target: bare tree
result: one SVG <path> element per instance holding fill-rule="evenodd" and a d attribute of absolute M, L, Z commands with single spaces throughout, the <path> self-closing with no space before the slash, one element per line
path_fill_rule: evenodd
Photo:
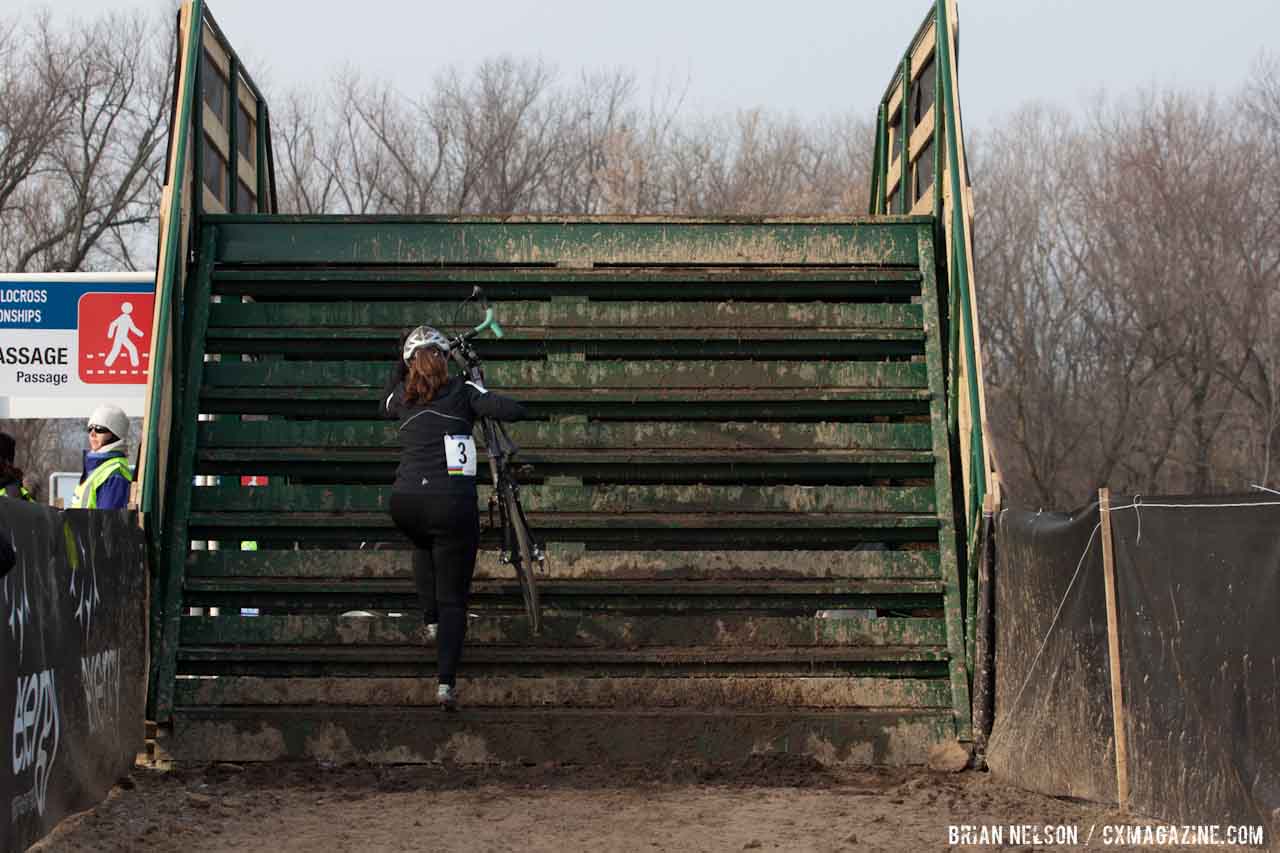
<path fill-rule="evenodd" d="M 4 235 L 3 264 L 13 271 L 75 270 L 103 266 L 133 268 L 152 261 L 144 248 L 155 245 L 146 232 L 157 218 L 164 132 L 171 86 L 170 33 L 159 21 L 136 15 L 110 15 L 62 34 L 55 31 L 47 19 L 37 19 L 32 37 L 24 38 L 26 56 L 15 76 L 0 84 L 6 105 L 12 101 L 15 110 L 0 109 L 21 126 L 6 133 L 0 161 L 0 232 Z M 12 50 L 18 27 L 0 29 L 0 53 Z"/>
<path fill-rule="evenodd" d="M 1221 430 L 1228 424 L 1239 382 L 1248 362 L 1246 340 L 1253 337 L 1252 309 L 1264 281 L 1250 274 L 1239 240 L 1250 232 L 1256 218 L 1247 192 L 1252 172 L 1260 166 L 1250 145 L 1215 99 L 1168 93 L 1144 93 L 1119 108 L 1095 116 L 1095 149 L 1107 174 L 1106 192 L 1092 196 L 1090 233 L 1095 255 L 1107 257 L 1141 326 L 1153 331 L 1158 354 L 1170 371 L 1163 383 L 1164 397 L 1181 401 L 1166 426 L 1177 431 L 1165 459 L 1177 467 L 1164 482 L 1200 493 L 1223 488 L 1239 474 L 1216 450 Z"/>
<path fill-rule="evenodd" d="M 1178 92 L 1142 92 L 1118 102 L 1098 101 L 1082 123 L 1037 109 L 1025 110 L 974 146 L 980 274 L 992 418 L 1013 492 L 1039 505 L 1061 505 L 1084 499 L 1097 484 L 1134 492 L 1243 490 L 1250 479 L 1266 478 L 1277 424 L 1275 317 L 1277 286 L 1275 149 L 1265 136 L 1269 77 L 1260 71 L 1252 90 L 1253 121 L 1240 121 L 1238 105 Z"/>
<path fill-rule="evenodd" d="M 552 156 L 545 185 L 543 204 L 547 210 L 568 214 L 589 214 L 612 212 L 607 205 L 605 183 L 610 167 L 611 142 L 621 134 L 625 135 L 640 122 L 633 104 L 636 86 L 634 75 L 622 69 L 599 73 L 583 73 L 562 103 L 566 112 Z"/>
<path fill-rule="evenodd" d="M 329 164 L 342 158 L 329 148 L 320 99 L 294 90 L 286 97 L 282 111 L 275 119 L 273 133 L 278 154 L 277 175 L 280 208 L 286 212 L 309 214 L 338 212 L 337 173 Z"/>
<path fill-rule="evenodd" d="M 1068 115 L 1033 106 L 1020 111 L 974 150 L 976 192 L 978 275 L 984 289 L 982 297 L 987 376 L 991 393 L 991 417 L 1015 493 L 1039 506 L 1055 506 L 1067 495 L 1089 486 L 1085 480 L 1099 467 L 1107 467 L 1092 442 L 1109 431 L 1094 429 L 1101 400 L 1109 397 L 1112 383 L 1100 383 L 1110 363 L 1102 351 L 1112 330 L 1095 312 L 1098 302 L 1080 258 L 1081 231 L 1071 217 L 1087 142 Z M 1118 407 L 1113 415 L 1123 421 L 1127 407 Z"/>
<path fill-rule="evenodd" d="M 1033 104 L 970 143 L 977 200 L 977 244 L 992 422 L 1012 493 L 1045 506 L 1077 502 L 1100 484 L 1131 491 L 1241 489 L 1251 480 L 1269 481 L 1280 424 L 1280 169 L 1280 72 L 1265 58 L 1237 103 L 1172 91 L 1140 92 L 1113 102 L 1101 100 L 1081 118 Z M 678 86 L 639 107 L 634 78 L 622 70 L 583 75 L 565 85 L 547 64 L 503 57 L 443 75 L 413 98 L 346 73 L 321 98 L 290 97 L 278 123 L 283 206 L 307 212 L 720 214 L 860 214 L 866 199 L 873 139 L 871 123 L 849 114 L 809 123 L 757 109 L 719 117 L 688 117 Z"/>
<path fill-rule="evenodd" d="M 11 270 L 30 240 L 23 222 L 24 212 L 39 199 L 35 186 L 51 173 L 50 155 L 69 125 L 74 105 L 71 88 L 59 57 L 70 50 L 64 36 L 54 30 L 46 13 L 24 26 L 17 20 L 0 22 L 0 261 Z"/>
<path fill-rule="evenodd" d="M 1257 157 L 1247 190 L 1256 225 L 1249 235 L 1241 235 L 1240 253 L 1250 278 L 1259 282 L 1258 295 L 1246 315 L 1257 322 L 1246 348 L 1247 365 L 1238 387 L 1252 408 L 1245 423 L 1250 436 L 1250 468 L 1258 485 L 1270 486 L 1277 443 L 1280 439 L 1280 177 L 1274 165 L 1280 162 L 1280 64 L 1274 55 L 1263 54 L 1258 60 L 1240 102 Z"/>

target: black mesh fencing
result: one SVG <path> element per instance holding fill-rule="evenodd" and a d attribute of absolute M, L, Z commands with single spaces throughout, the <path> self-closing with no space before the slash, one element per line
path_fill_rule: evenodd
<path fill-rule="evenodd" d="M 1113 497 L 1111 518 L 1117 593 L 1117 618 L 1130 810 L 1177 824 L 1263 825 L 1273 846 L 1280 837 L 1280 496 L 1253 495 L 1230 497 Z M 1099 505 L 1095 503 L 1075 514 L 1005 511 L 999 518 L 999 562 L 996 569 L 996 712 L 987 759 L 992 772 L 1004 781 L 1048 794 L 1115 802 L 1117 789 Z"/>

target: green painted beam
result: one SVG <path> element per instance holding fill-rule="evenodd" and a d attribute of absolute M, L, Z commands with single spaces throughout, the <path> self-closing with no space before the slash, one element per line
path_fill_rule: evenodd
<path fill-rule="evenodd" d="M 683 519 L 669 515 L 652 515 L 621 519 L 617 516 L 535 514 L 530 520 L 538 539 L 550 543 L 578 543 L 590 550 L 634 551 L 650 549 L 663 550 L 826 550 L 867 548 L 936 548 L 938 523 L 930 517 L 920 516 L 890 527 L 881 523 L 893 516 L 812 516 L 756 514 L 750 517 L 694 516 Z M 384 542 L 399 548 L 408 543 L 384 513 L 352 514 L 318 514 L 302 516 L 263 516 L 243 513 L 219 516 L 202 515 L 192 519 L 191 540 L 258 541 L 262 548 L 293 549 L 298 542 L 317 549 L 351 547 L 361 542 Z M 482 525 L 481 547 L 497 548 L 497 533 Z"/>
<path fill-rule="evenodd" d="M 199 392 L 204 364 L 204 335 L 207 327 L 211 270 L 216 228 L 206 228 L 201 235 L 201 260 L 189 292 L 190 330 L 187 352 L 182 354 L 185 364 L 180 400 L 175 401 L 173 417 L 174 428 L 171 440 L 180 443 L 175 454 L 174 495 L 168 528 L 164 532 L 161 566 L 164 593 L 159 660 L 155 662 L 150 706 L 158 722 L 167 721 L 172 711 L 172 694 L 179 640 L 185 558 L 189 543 L 189 517 L 195 464 Z"/>
<path fill-rule="evenodd" d="M 720 393 L 762 389 L 818 391 L 826 389 L 922 389 L 927 387 L 927 372 L 924 363 L 888 362 L 798 363 L 776 362 L 580 362 L 502 362 L 486 365 L 486 379 L 492 388 L 522 389 L 527 388 L 579 390 L 584 397 L 597 395 L 602 389 L 661 389 L 665 391 L 704 389 Z M 205 369 L 205 388 L 246 387 L 256 389 L 381 389 L 390 371 L 390 363 L 265 361 L 254 363 L 209 363 Z"/>
<path fill-rule="evenodd" d="M 614 532 L 659 530 L 760 531 L 839 529 L 881 531 L 904 529 L 933 532 L 939 527 L 937 517 L 932 514 L 758 512 L 752 513 L 710 512 L 610 512 L 530 511 L 527 516 L 536 533 L 552 536 L 547 527 L 565 531 L 556 534 L 558 541 L 574 541 L 566 531 L 608 530 Z M 358 541 L 364 537 L 359 531 L 386 531 L 395 529 L 387 512 L 331 511 L 274 513 L 265 510 L 256 512 L 218 511 L 192 512 L 189 525 L 200 530 L 192 539 L 251 539 L 284 536 L 288 530 L 311 531 L 309 535 L 328 540 L 333 536 L 343 536 Z"/>
<path fill-rule="evenodd" d="M 753 303 L 721 300 L 712 302 L 520 302 L 494 303 L 508 337 L 542 339 L 638 337 L 657 340 L 691 336 L 713 336 L 727 333 L 754 338 L 770 333 L 804 337 L 837 335 L 878 340 L 896 332 L 898 339 L 923 339 L 921 306 L 909 304 Z M 277 338 L 323 333 L 382 338 L 428 319 L 445 326 L 452 322 L 454 305 L 416 301 L 409 303 L 353 302 L 220 303 L 212 307 L 209 333 L 227 336 L 234 331 Z"/>
<path fill-rule="evenodd" d="M 912 221 L 861 220 L 765 221 L 645 219 L 638 217 L 606 219 L 417 217 L 399 218 L 341 217 L 219 216 L 218 263 L 289 264 L 554 265 L 723 265 L 768 264 L 917 266 L 918 256 Z"/>
<path fill-rule="evenodd" d="M 586 485 L 687 485 L 692 484 L 770 486 L 793 485 L 821 486 L 914 485 L 932 479 L 933 458 L 918 462 L 888 461 L 858 461 L 865 455 L 856 451 L 846 454 L 806 454 L 803 461 L 790 462 L 783 459 L 761 464 L 691 454 L 633 461 L 609 458 L 609 453 L 590 460 L 558 453 L 537 451 L 519 455 L 519 477 L 524 484 L 535 485 L 569 477 Z M 360 451 L 333 452 L 328 460 L 299 459 L 287 452 L 226 450 L 199 452 L 196 473 L 208 475 L 284 477 L 297 484 L 325 484 L 382 485 L 393 481 L 398 462 L 390 449 L 379 459 L 362 458 Z M 797 452 L 779 452 L 779 456 L 798 456 Z M 901 452 L 872 452 L 869 456 Z M 481 452 L 481 466 L 485 465 L 485 453 Z"/>
<path fill-rule="evenodd" d="M 761 455 L 745 451 L 702 451 L 590 450 L 549 448 L 540 450 L 522 450 L 517 457 L 521 468 L 521 479 L 537 478 L 539 468 L 574 467 L 583 471 L 602 471 L 601 482 L 629 482 L 633 477 L 641 478 L 645 471 L 661 467 L 697 466 L 699 472 L 714 466 L 726 466 L 726 474 L 718 479 L 731 481 L 735 475 L 741 475 L 745 481 L 757 476 L 776 474 L 781 484 L 788 474 L 802 471 L 808 465 L 832 477 L 827 483 L 836 484 L 846 481 L 843 470 L 858 468 L 876 472 L 866 476 L 895 477 L 896 466 L 909 466 L 924 473 L 896 474 L 916 479 L 931 476 L 933 458 L 920 451 L 860 450 L 814 452 L 794 450 L 772 451 L 764 462 L 757 462 Z M 280 448 L 217 448 L 198 451 L 198 463 L 249 470 L 260 464 L 275 467 L 312 465 L 322 482 L 343 483 L 350 482 L 339 475 L 323 480 L 324 465 L 363 464 L 378 466 L 384 479 L 388 464 L 393 472 L 399 457 L 397 448 L 334 448 L 327 453 L 303 446 Z M 488 457 L 482 445 L 478 450 L 480 460 Z M 615 472 L 617 477 L 604 477 L 607 472 Z"/>
<path fill-rule="evenodd" d="M 239 148 L 238 144 L 240 107 L 239 92 L 241 70 L 238 58 L 233 52 L 229 57 L 229 78 L 227 135 L 228 139 L 228 160 L 225 179 L 227 184 L 226 207 L 228 211 L 236 212 L 238 208 L 237 203 L 239 168 Z"/>
<path fill-rule="evenodd" d="M 829 580 L 880 579 L 934 580 L 940 578 L 937 551 L 842 550 L 830 551 L 795 550 L 779 551 L 718 550 L 714 551 L 589 551 L 552 545 L 548 549 L 547 580 L 737 580 Z M 352 579 L 397 578 L 405 576 L 410 557 L 408 551 L 370 550 L 262 550 L 251 552 L 225 551 L 193 551 L 188 558 L 187 578 L 313 578 Z M 481 550 L 477 558 L 476 579 L 511 578 L 511 567 L 499 562 L 495 550 Z"/>
<path fill-rule="evenodd" d="M 574 417 L 606 422 L 649 422 L 660 419 L 682 422 L 748 421 L 753 422 L 820 422 L 912 418 L 929 413 L 927 390 L 901 390 L 853 389 L 807 394 L 802 390 L 741 393 L 735 398 L 707 393 L 646 391 L 598 393 L 586 400 L 571 391 L 526 389 L 518 393 L 534 419 Z M 201 411 L 212 414 L 257 415 L 304 418 L 377 419 L 376 389 L 362 389 L 327 392 L 323 389 L 276 390 L 226 388 L 205 390 L 201 396 Z"/>
<path fill-rule="evenodd" d="M 735 647 L 586 649 L 523 646 L 509 647 L 479 645 L 468 648 L 468 664 L 473 667 L 491 663 L 513 664 L 522 666 L 577 665 L 653 666 L 713 671 L 718 665 L 773 664 L 773 671 L 821 670 L 836 672 L 839 664 L 869 662 L 900 663 L 946 661 L 945 649 L 926 646 L 841 646 L 795 648 Z M 397 646 L 237 646 L 233 647 L 193 645 L 184 646 L 179 654 L 183 661 L 216 662 L 301 662 L 305 663 L 346 662 L 419 662 L 428 657 L 421 646 L 414 644 Z"/>
<path fill-rule="evenodd" d="M 906 304 L 919 295 L 919 272 L 917 267 L 711 267 L 567 269 L 538 267 L 468 269 L 456 267 L 303 267 L 268 268 L 252 267 L 220 268 L 215 274 L 214 293 L 225 296 L 246 295 L 258 300 L 350 301 L 354 295 L 361 299 L 433 302 L 452 312 L 477 284 L 495 301 L 568 298 L 606 300 L 717 300 L 730 291 L 737 300 L 786 304 L 798 301 L 845 303 L 855 299 Z"/>
<path fill-rule="evenodd" d="M 706 597 L 797 596 L 827 595 L 832 596 L 911 594 L 934 595 L 945 592 L 945 580 L 919 578 L 858 578 L 854 579 L 755 580 L 725 579 L 700 580 L 678 579 L 644 580 L 547 580 L 542 584 L 548 595 L 561 597 L 611 594 L 620 597 L 634 596 L 683 597 L 694 599 Z M 275 591 L 303 594 L 312 593 L 336 594 L 408 593 L 414 590 L 409 572 L 398 577 L 361 579 L 261 578 L 238 577 L 185 579 L 185 587 L 191 590 L 252 592 Z M 504 579 L 492 581 L 476 580 L 476 592 L 484 594 L 504 593 L 508 589 L 515 590 L 514 571 L 508 568 Z"/>
<path fill-rule="evenodd" d="M 395 284 L 415 286 L 402 289 L 406 300 L 456 302 L 468 295 L 473 284 L 498 289 L 494 301 L 543 299 L 562 294 L 547 290 L 550 285 L 592 286 L 598 299 L 611 295 L 610 289 L 629 289 L 637 285 L 673 285 L 705 289 L 706 299 L 723 299 L 727 291 L 737 298 L 742 287 L 764 284 L 789 297 L 793 286 L 806 284 L 912 286 L 918 293 L 921 279 L 918 264 L 903 266 L 828 266 L 710 265 L 595 267 L 443 267 L 432 265 L 401 267 L 345 265 L 335 266 L 265 266 L 258 264 L 240 266 L 223 264 L 213 270 L 214 293 L 222 286 L 259 283 L 266 285 L 295 284 L 318 285 L 337 284 L 348 288 L 348 296 L 365 297 L 365 285 Z"/>
<path fill-rule="evenodd" d="M 845 513 L 933 513 L 933 489 L 924 487 L 709 486 L 705 485 L 661 486 L 572 486 L 544 485 L 523 487 L 521 494 L 525 508 L 532 513 L 588 513 L 630 515 L 638 513 L 785 513 L 808 514 Z M 273 484 L 264 487 L 222 486 L 192 489 L 192 513 L 213 513 L 350 513 L 388 511 L 392 486 L 297 486 Z M 492 488 L 486 485 L 479 488 L 479 507 L 486 508 Z"/>
<path fill-rule="evenodd" d="M 481 614 L 467 623 L 467 648 L 510 645 L 573 648 L 629 649 L 647 647 L 822 647 L 855 645 L 946 646 L 946 630 L 942 619 L 790 616 L 727 613 L 708 620 L 705 615 L 677 614 L 658 620 L 627 613 L 586 614 L 557 612 L 547 614 L 541 634 L 531 634 L 526 615 Z M 298 614 L 247 618 L 237 616 L 184 616 L 181 641 L 190 645 L 404 645 L 435 646 L 434 636 L 428 633 L 419 614 L 352 618 L 333 614 Z"/>
<path fill-rule="evenodd" d="M 860 660 L 808 661 L 653 662 L 636 659 L 628 661 L 586 661 L 576 664 L 559 661 L 469 661 L 468 670 L 474 677 L 539 679 L 563 677 L 590 677 L 602 679 L 695 677 L 706 679 L 751 678 L 762 684 L 776 678 L 823 677 L 834 679 L 861 677 L 931 679 L 946 675 L 946 660 Z M 433 679 L 436 675 L 435 657 L 422 655 L 391 655 L 376 659 L 338 656 L 328 660 L 243 660 L 200 657 L 182 661 L 184 674 L 192 676 L 294 678 L 323 677 L 356 679 L 406 677 Z M 900 714 L 913 709 L 900 709 Z"/>
<path fill-rule="evenodd" d="M 933 612 L 942 609 L 940 592 L 895 591 L 867 593 L 796 592 L 766 593 L 750 589 L 740 594 L 685 596 L 678 590 L 642 595 L 619 595 L 600 583 L 594 595 L 582 592 L 566 593 L 552 586 L 541 598 L 545 613 L 571 610 L 595 613 L 630 613 L 660 620 L 679 613 L 699 613 L 712 620 L 727 612 L 749 612 L 793 615 L 824 610 L 868 610 L 902 612 L 924 611 Z M 261 608 L 264 612 L 301 613 L 342 613 L 360 609 L 373 612 L 420 613 L 411 582 L 405 582 L 376 589 L 358 585 L 320 589 L 261 584 L 251 589 L 242 584 L 193 582 L 186 594 L 187 607 L 222 607 L 236 612 L 243 607 Z M 514 579 L 502 584 L 488 583 L 477 586 L 470 605 L 473 612 L 514 615 L 523 612 L 523 600 Z"/>
<path fill-rule="evenodd" d="M 955 506 L 952 493 L 949 437 L 945 385 L 945 366 L 942 360 L 940 334 L 930 335 L 928 347 L 930 389 L 933 393 L 931 416 L 936 460 L 935 471 L 935 489 L 939 536 L 940 564 L 946 585 L 946 608 L 948 647 L 951 653 L 950 669 L 957 738 L 968 740 L 972 737 L 972 712 L 965 661 L 963 603 L 961 596 L 958 549 L 955 525 Z M 941 330 L 937 296 L 936 253 L 933 228 L 920 228 L 919 233 L 925 296 L 923 300 L 927 328 Z"/>
<path fill-rule="evenodd" d="M 925 764 L 930 747 L 954 736 L 949 713 L 926 710 L 803 709 L 780 707 L 725 712 L 719 709 L 564 709 L 548 714 L 545 709 L 479 709 L 456 715 L 443 715 L 436 708 L 374 707 L 249 707 L 202 706 L 184 708 L 176 715 L 171 747 L 174 760 L 184 762 L 305 760 L 347 763 L 436 764 L 442 761 L 484 765 L 518 760 L 531 765 L 596 766 L 602 762 L 653 768 L 658 779 L 674 764 L 689 761 L 692 747 L 699 759 L 711 765 L 741 763 L 763 753 L 849 766 Z"/>
<path fill-rule="evenodd" d="M 894 211 L 904 215 L 909 212 L 914 201 L 912 183 L 913 170 L 910 157 L 910 139 L 912 128 L 912 114 L 911 103 L 913 70 L 911 53 L 909 51 L 903 58 L 901 66 L 902 92 L 898 157 L 901 165 L 898 192 L 899 211 Z"/>
<path fill-rule="evenodd" d="M 570 451 L 717 451 L 768 454 L 783 450 L 844 451 L 869 449 L 907 451 L 933 450 L 929 423 L 685 423 L 673 422 L 627 423 L 558 421 L 554 422 L 517 422 L 507 426 L 512 439 L 525 451 L 552 449 Z M 398 447 L 398 424 L 388 421 L 253 421 L 221 420 L 199 424 L 199 446 L 203 448 L 317 448 L 327 452 L 344 446 L 364 450 Z"/>
<path fill-rule="evenodd" d="M 603 678 L 579 675 L 551 675 L 540 678 L 480 675 L 465 677 L 466 706 L 470 716 L 479 708 L 555 708 L 557 713 L 570 708 L 681 709 L 768 709 L 834 708 L 845 709 L 933 709 L 950 707 L 950 696 L 944 679 L 852 676 L 784 676 L 773 678 L 676 676 Z M 349 707 L 392 706 L 410 708 L 436 705 L 435 686 L 429 679 L 397 677 L 336 678 L 225 676 L 214 679 L 190 679 L 179 682 L 179 705 L 233 707 L 240 706 Z"/>
<path fill-rule="evenodd" d="M 513 387 L 492 382 L 490 388 L 512 394 L 528 405 L 534 418 L 575 416 L 606 420 L 669 420 L 837 421 L 862 416 L 913 415 L 928 411 L 929 390 L 922 388 L 769 388 L 733 389 L 706 387 L 671 388 L 651 387 L 634 388 Z M 234 386 L 212 387 L 207 385 L 200 389 L 203 413 L 264 414 L 350 418 L 364 415 L 376 418 L 379 389 L 369 386 L 347 388 Z"/>
<path fill-rule="evenodd" d="M 875 335 L 852 333 L 847 336 L 828 335 L 798 340 L 781 333 L 768 339 L 748 339 L 725 334 L 719 337 L 686 337 L 655 342 L 642 337 L 542 340 L 528 338 L 486 342 L 476 350 L 485 362 L 571 358 L 588 361 L 625 360 L 702 361 L 722 359 L 744 361 L 900 361 L 923 358 L 923 336 L 908 332 L 893 332 Z M 243 329 L 209 338 L 208 353 L 221 355 L 223 361 L 239 361 L 241 355 L 292 360 L 384 361 L 397 345 L 398 335 L 366 336 L 331 330 L 316 330 L 314 335 L 289 334 L 278 337 L 259 336 Z"/>

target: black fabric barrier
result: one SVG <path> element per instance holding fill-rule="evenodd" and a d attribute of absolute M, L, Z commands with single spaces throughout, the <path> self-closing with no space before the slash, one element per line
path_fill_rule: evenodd
<path fill-rule="evenodd" d="M 1112 516 L 1131 804 L 1133 811 L 1174 822 L 1267 826 L 1272 844 L 1280 838 L 1280 505 L 1278 496 L 1240 496 L 1219 498 L 1141 498 L 1114 498 Z"/>
<path fill-rule="evenodd" d="M 1264 827 L 1272 850 L 1280 844 L 1280 495 L 1226 497 L 1112 497 L 1112 525 L 1130 811 L 1176 824 Z M 1099 505 L 1074 514 L 1004 511 L 998 524 L 999 558 L 995 573 L 996 623 L 996 711 L 987 764 L 1000 780 L 1047 794 L 1113 802 L 1117 799 Z"/>
<path fill-rule="evenodd" d="M 997 516 L 998 561 L 995 570 L 995 718 L 987 752 L 987 765 L 996 777 L 1021 787 L 1054 796 L 1069 796 L 1101 801 L 1115 801 L 1116 793 L 1106 622 L 1098 507 L 1096 503 L 1074 513 L 1005 511 Z"/>
<path fill-rule="evenodd" d="M 122 511 L 59 510 L 13 500 L 0 500 L 0 532 L 13 544 L 18 563 L 0 582 L 0 803 L 0 852 L 23 850 L 48 832 L 62 817 L 100 802 L 115 781 L 128 773 L 142 744 L 145 670 L 144 631 L 146 576 L 144 540 L 133 513 Z"/>

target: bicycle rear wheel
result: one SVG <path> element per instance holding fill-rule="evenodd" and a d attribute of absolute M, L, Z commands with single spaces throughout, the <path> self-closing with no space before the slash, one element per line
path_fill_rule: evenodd
<path fill-rule="evenodd" d="M 535 561 L 533 540 L 517 497 L 513 491 L 507 491 L 505 498 L 508 522 L 514 535 L 512 546 L 511 560 L 516 572 L 529 621 L 531 632 L 536 635 L 541 633 L 540 605 L 534 572 Z"/>

